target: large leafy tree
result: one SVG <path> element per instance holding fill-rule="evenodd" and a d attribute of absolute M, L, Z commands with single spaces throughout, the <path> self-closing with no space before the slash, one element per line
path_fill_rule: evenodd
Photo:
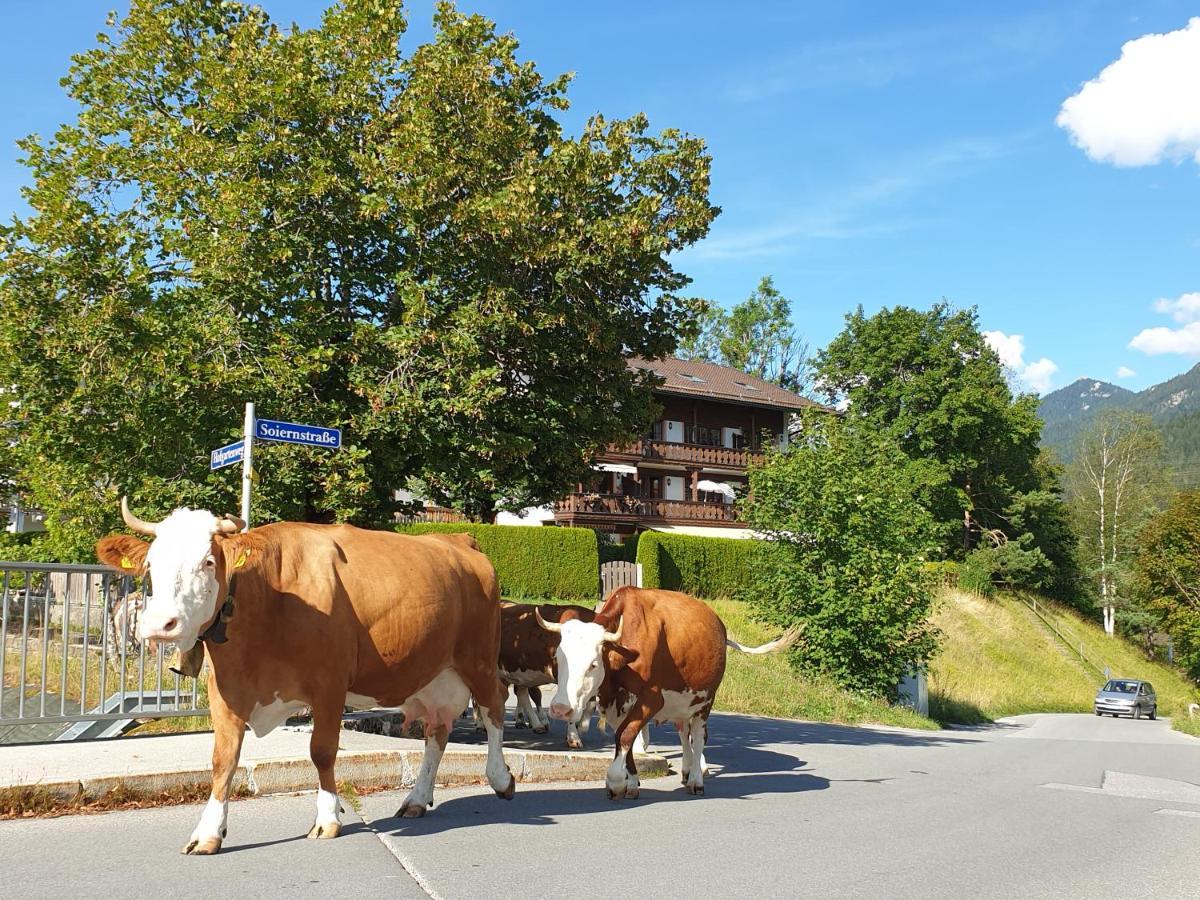
<path fill-rule="evenodd" d="M 129 13 L 75 59 L 64 84 L 80 113 L 48 140 L 33 135 L 20 143 L 33 180 L 24 193 L 31 210 L 0 233 L 0 382 L 14 389 L 15 479 L 45 510 L 64 547 L 84 545 L 111 517 L 117 485 L 137 495 L 149 516 L 179 503 L 232 507 L 234 479 L 205 475 L 207 451 L 237 435 L 244 400 L 258 400 L 261 415 L 341 425 L 349 445 L 333 457 L 271 445 L 259 459 L 258 509 L 263 517 L 382 521 L 390 510 L 390 490 L 415 476 L 439 498 L 487 518 L 497 506 L 546 500 L 577 479 L 595 447 L 636 434 L 651 416 L 648 376 L 626 371 L 627 355 L 662 356 L 690 326 L 693 306 L 679 297 L 688 280 L 671 266 L 671 254 L 704 236 L 716 210 L 708 201 L 709 159 L 701 141 L 670 130 L 653 135 L 644 116 L 612 121 L 596 115 L 573 137 L 555 119 L 567 105 L 567 77 L 547 79 L 484 19 L 439 5 L 432 42 L 401 53 L 405 22 L 400 0 L 343 0 L 313 30 L 278 29 L 257 6 L 201 0 L 133 0 Z"/>
<path fill-rule="evenodd" d="M 803 633 L 791 657 L 801 668 L 829 675 L 845 686 L 884 696 L 892 695 L 905 674 L 927 662 L 936 649 L 937 630 L 928 622 L 934 596 L 922 565 L 937 546 L 936 525 L 912 489 L 925 478 L 925 472 L 902 452 L 891 438 L 857 420 L 844 421 L 820 412 L 801 415 L 804 437 L 782 451 L 769 454 L 764 464 L 751 470 L 749 498 L 742 508 L 749 524 L 768 538 L 757 558 L 748 595 L 768 620 L 785 625 L 804 623 Z"/>
<path fill-rule="evenodd" d="M 1200 491 L 1178 493 L 1165 510 L 1150 520 L 1139 536 L 1133 568 L 1133 583 L 1146 609 L 1171 636 L 1176 646 L 1178 659 L 1194 680 L 1200 681 Z"/>
<path fill-rule="evenodd" d="M 846 317 L 846 327 L 816 358 L 816 381 L 829 400 L 846 406 L 846 416 L 889 436 L 909 458 L 920 463 L 926 472 L 924 501 L 943 531 L 946 551 L 961 553 L 974 547 L 982 536 L 997 532 L 1019 538 L 1008 511 L 1018 495 L 1044 487 L 1037 465 L 1041 421 L 1037 415 L 1037 397 L 1012 394 L 997 356 L 981 334 L 975 310 L 955 310 L 943 301 L 927 311 L 895 306 L 868 317 L 861 308 Z"/>
<path fill-rule="evenodd" d="M 769 276 L 763 278 L 750 296 L 727 312 L 712 301 L 700 301 L 696 325 L 681 343 L 681 355 L 686 358 L 700 359 L 736 368 L 794 391 L 807 392 L 811 387 L 810 357 L 808 344 L 792 322 L 790 301 L 776 287 Z"/>

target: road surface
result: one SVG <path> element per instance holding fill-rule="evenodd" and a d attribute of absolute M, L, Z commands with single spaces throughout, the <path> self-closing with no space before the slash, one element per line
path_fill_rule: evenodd
<path fill-rule="evenodd" d="M 0 823 L 0 867 L 5 885 L 24 898 L 61 896 L 288 897 L 596 898 L 755 897 L 1200 897 L 1200 742 L 1170 731 L 1167 723 L 1068 715 L 1019 717 L 977 730 L 932 732 L 829 726 L 721 714 L 711 724 L 707 796 L 689 799 L 674 777 L 643 781 L 640 800 L 610 803 L 600 784 L 521 785 L 512 803 L 497 800 L 486 787 L 438 791 L 435 808 L 420 821 L 393 818 L 403 794 L 389 791 L 361 798 L 362 819 L 348 810 L 346 833 L 336 841 L 304 841 L 313 813 L 312 795 L 243 800 L 230 806 L 230 836 L 218 858 L 194 858 L 177 855 L 200 812 L 195 806 Z M 655 730 L 655 749 L 677 751 L 673 728 Z"/>

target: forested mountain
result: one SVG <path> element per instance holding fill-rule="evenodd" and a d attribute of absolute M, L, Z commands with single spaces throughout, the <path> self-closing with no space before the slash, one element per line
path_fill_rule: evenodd
<path fill-rule="evenodd" d="M 1042 436 L 1043 445 L 1053 448 L 1064 459 L 1068 459 L 1079 436 L 1103 409 L 1117 407 L 1150 415 L 1162 432 L 1166 459 L 1176 471 L 1176 481 L 1181 486 L 1200 485 L 1200 363 L 1186 372 L 1137 393 L 1106 382 L 1090 379 L 1081 379 L 1044 397 L 1039 407 L 1039 413 L 1045 423 Z"/>

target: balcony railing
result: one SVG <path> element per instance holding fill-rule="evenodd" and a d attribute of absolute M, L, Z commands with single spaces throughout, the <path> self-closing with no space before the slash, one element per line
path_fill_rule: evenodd
<path fill-rule="evenodd" d="M 743 448 L 738 449 L 697 444 L 680 443 L 647 439 L 642 439 L 628 446 L 610 445 L 606 455 L 628 459 L 639 459 L 742 469 L 746 469 L 752 460 L 762 459 L 762 451 Z"/>
<path fill-rule="evenodd" d="M 628 495 L 574 493 L 553 504 L 556 518 L 568 519 L 581 518 L 609 518 L 642 519 L 738 524 L 739 520 L 734 505 L 721 502 L 712 502 L 639 498 Z"/>

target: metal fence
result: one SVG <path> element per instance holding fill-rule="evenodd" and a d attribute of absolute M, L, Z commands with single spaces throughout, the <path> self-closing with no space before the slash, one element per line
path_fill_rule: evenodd
<path fill-rule="evenodd" d="M 3 676 L 0 694 L 0 743 L 24 740 L 60 740 L 117 735 L 136 719 L 208 714 L 206 692 L 193 680 L 170 670 L 164 647 L 138 642 L 135 623 L 142 604 L 143 586 L 131 578 L 120 576 L 102 566 L 0 562 L 0 672 Z"/>

